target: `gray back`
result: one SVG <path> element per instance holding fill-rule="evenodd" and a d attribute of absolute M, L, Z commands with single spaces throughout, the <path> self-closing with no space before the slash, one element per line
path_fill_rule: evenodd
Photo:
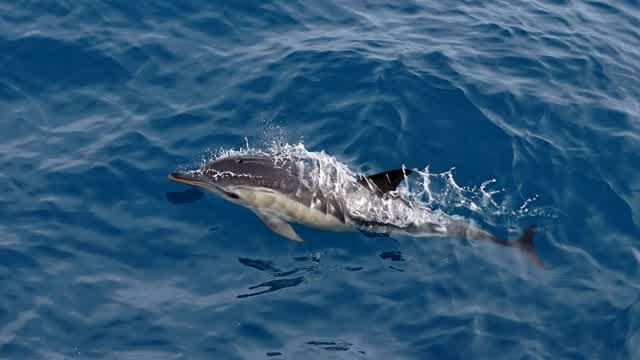
<path fill-rule="evenodd" d="M 268 188 L 285 193 L 295 192 L 301 185 L 301 183 L 296 164 L 288 160 L 279 161 L 277 162 L 271 157 L 255 155 L 249 156 L 227 157 L 219 159 L 208 164 L 202 169 L 206 176 L 215 184 L 223 187 L 230 186 L 240 186 L 263 187 Z"/>

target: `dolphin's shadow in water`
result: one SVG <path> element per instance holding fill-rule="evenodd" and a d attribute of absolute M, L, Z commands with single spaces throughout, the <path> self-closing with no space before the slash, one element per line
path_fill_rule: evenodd
<path fill-rule="evenodd" d="M 269 287 L 265 290 L 253 293 L 245 294 L 238 295 L 237 298 L 245 298 L 253 296 L 261 295 L 267 293 L 272 292 L 286 288 L 296 286 L 304 282 L 304 277 L 298 277 L 290 279 L 278 279 L 270 281 L 253 286 L 249 288 L 251 290 L 264 287 Z"/>
<path fill-rule="evenodd" d="M 401 251 L 397 250 L 394 251 L 387 251 L 379 254 L 379 256 L 382 260 L 395 262 L 396 263 L 403 263 L 407 260 L 403 257 Z M 398 267 L 399 264 L 395 264 L 397 265 L 392 265 L 388 266 L 389 269 L 401 272 L 405 272 L 405 269 Z"/>
<path fill-rule="evenodd" d="M 244 298 L 263 294 L 299 285 L 305 280 L 304 276 L 301 276 L 293 278 L 281 278 L 283 277 L 290 276 L 300 272 L 309 272 L 314 270 L 318 267 L 316 265 L 302 266 L 298 266 L 288 270 L 283 270 L 276 266 L 273 262 L 266 260 L 243 258 L 238 258 L 239 262 L 244 265 L 260 271 L 267 272 L 278 279 L 269 281 L 250 287 L 249 290 L 251 290 L 263 287 L 268 287 L 268 289 L 262 291 L 246 294 L 237 295 L 237 298 Z M 293 259 L 297 262 L 304 261 L 311 261 L 318 262 L 312 257 L 307 257 L 303 258 L 299 258 Z"/>
<path fill-rule="evenodd" d="M 253 296 L 260 295 L 299 285 L 305 280 L 305 276 L 300 276 L 293 278 L 284 278 L 301 272 L 305 273 L 315 271 L 318 267 L 317 265 L 320 259 L 319 255 L 295 257 L 293 259 L 294 263 L 307 262 L 311 262 L 311 264 L 304 266 L 295 266 L 290 269 L 283 269 L 270 260 L 266 260 L 246 258 L 238 258 L 238 261 L 243 265 L 259 271 L 266 272 L 278 279 L 268 281 L 248 288 L 252 290 L 264 287 L 268 287 L 268 289 L 252 293 L 238 295 L 237 298 L 245 298 Z M 401 253 L 401 251 L 385 251 L 378 256 L 383 260 L 398 263 L 406 262 Z M 345 271 L 360 271 L 365 268 L 361 266 L 345 267 Z M 389 266 L 390 269 L 402 272 L 406 270 L 393 266 Z"/>
<path fill-rule="evenodd" d="M 309 256 L 293 257 L 294 263 L 307 262 L 311 262 L 311 265 L 301 266 L 295 266 L 290 269 L 283 269 L 270 260 L 266 260 L 246 258 L 238 258 L 238 261 L 243 265 L 260 271 L 265 272 L 278 279 L 266 282 L 250 287 L 249 290 L 256 289 L 262 287 L 269 287 L 268 289 L 258 292 L 238 295 L 237 298 L 244 298 L 263 294 L 299 285 L 305 280 L 304 276 L 300 276 L 292 279 L 279 279 L 281 278 L 291 276 L 301 272 L 312 272 L 317 269 L 317 265 L 320 259 L 319 255 L 313 255 Z M 403 264 L 405 260 L 400 251 L 388 251 L 380 253 L 379 256 L 382 260 L 396 263 L 396 265 Z M 365 268 L 361 266 L 350 266 L 343 269 L 347 271 L 360 271 Z M 405 270 L 396 266 L 387 266 L 392 270 L 404 272 Z"/>
<path fill-rule="evenodd" d="M 326 350 L 333 351 L 345 351 L 349 350 L 352 344 L 348 343 L 349 342 L 337 341 L 310 341 L 306 343 L 309 345 L 319 346 L 322 347 Z"/>
<path fill-rule="evenodd" d="M 390 260 L 395 262 L 400 261 L 405 261 L 400 251 L 396 250 L 397 251 L 387 251 L 380 254 L 379 257 L 384 260 Z"/>
<path fill-rule="evenodd" d="M 340 351 L 344 352 L 352 350 L 353 344 L 346 341 L 340 340 L 333 341 L 309 341 L 305 344 L 314 346 L 319 347 L 327 351 Z M 361 355 L 365 355 L 365 351 L 359 350 L 355 350 Z"/>
<path fill-rule="evenodd" d="M 366 354 L 366 352 L 362 350 L 354 350 L 353 347 L 354 345 L 346 341 L 340 340 L 312 340 L 306 342 L 306 344 L 315 347 L 320 348 L 326 351 L 351 352 L 357 352 L 356 356 L 359 358 Z M 284 353 L 277 351 L 271 352 L 266 352 L 267 357 L 281 356 Z"/>
<path fill-rule="evenodd" d="M 363 270 L 365 268 L 362 266 L 348 266 L 344 268 L 346 271 L 355 272 Z"/>
<path fill-rule="evenodd" d="M 204 196 L 203 192 L 196 188 L 192 187 L 183 191 L 175 192 L 166 192 L 165 196 L 167 200 L 173 204 L 185 204 L 195 202 L 203 198 Z"/>

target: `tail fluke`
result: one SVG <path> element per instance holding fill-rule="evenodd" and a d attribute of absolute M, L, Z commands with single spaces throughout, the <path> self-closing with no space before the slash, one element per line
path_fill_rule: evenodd
<path fill-rule="evenodd" d="M 544 268 L 544 264 L 541 258 L 537 254 L 535 250 L 533 239 L 535 227 L 531 226 L 532 227 L 527 228 L 519 239 L 513 242 L 513 246 L 519 249 L 521 253 L 526 257 L 530 259 L 535 265 L 539 267 Z"/>

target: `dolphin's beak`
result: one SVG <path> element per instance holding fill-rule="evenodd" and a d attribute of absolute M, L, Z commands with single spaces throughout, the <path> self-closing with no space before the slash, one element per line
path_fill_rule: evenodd
<path fill-rule="evenodd" d="M 169 179 L 180 183 L 202 187 L 208 190 L 231 199 L 239 199 L 239 196 L 233 192 L 225 189 L 217 185 L 212 183 L 208 180 L 206 176 L 199 174 L 195 172 L 171 172 L 168 176 Z"/>
<path fill-rule="evenodd" d="M 174 171 L 176 172 L 171 172 L 168 176 L 169 179 L 177 182 L 192 185 L 199 185 L 205 182 L 204 181 L 203 176 L 194 172 L 184 172 Z"/>

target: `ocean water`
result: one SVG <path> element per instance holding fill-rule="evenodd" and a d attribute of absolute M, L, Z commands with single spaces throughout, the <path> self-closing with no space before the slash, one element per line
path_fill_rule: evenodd
<path fill-rule="evenodd" d="M 170 1 L 0 1 L 0 359 L 640 359 L 640 4 L 637 0 L 433 1 Z M 431 207 L 470 218 L 501 235 L 514 237 L 526 226 L 537 225 L 535 245 L 546 266 L 539 270 L 510 249 L 463 239 L 422 239 L 400 236 L 371 238 L 358 233 L 333 233 L 295 226 L 306 241 L 299 245 L 269 231 L 253 213 L 210 194 L 168 181 L 169 171 L 192 166 L 228 149 L 265 149 L 276 144 L 322 153 L 362 174 L 403 166 L 420 170 L 428 183 Z"/>

